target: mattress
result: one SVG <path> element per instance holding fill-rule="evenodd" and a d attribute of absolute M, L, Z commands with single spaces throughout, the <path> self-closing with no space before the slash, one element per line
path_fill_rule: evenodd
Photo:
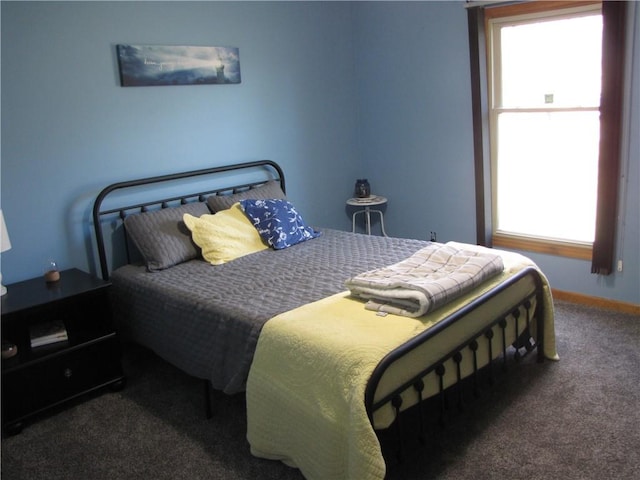
<path fill-rule="evenodd" d="M 111 277 L 113 306 L 118 329 L 122 337 L 148 347 L 164 359 L 191 375 L 209 380 L 214 388 L 231 395 L 245 390 L 246 382 L 260 332 L 266 321 L 279 314 L 345 290 L 344 281 L 355 275 L 400 261 L 427 245 L 427 241 L 373 236 L 323 229 L 320 237 L 283 250 L 267 250 L 242 257 L 226 264 L 214 266 L 202 260 L 191 260 L 161 271 L 148 272 L 144 266 L 127 265 L 115 270 Z"/>

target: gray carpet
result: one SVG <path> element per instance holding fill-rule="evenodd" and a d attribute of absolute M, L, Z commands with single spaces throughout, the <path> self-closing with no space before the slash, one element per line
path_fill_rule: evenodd
<path fill-rule="evenodd" d="M 396 479 L 574 479 L 640 479 L 640 317 L 557 302 L 556 332 L 560 362 L 535 363 L 534 355 L 529 356 L 465 410 L 451 418 L 444 429 L 435 428 L 425 445 L 408 445 L 404 463 L 391 462 L 389 478 Z M 2 439 L 1 477 L 8 480 L 103 479 L 302 479 L 299 472 L 276 462 L 251 457 L 245 437 L 246 425 L 243 396 L 215 395 L 216 413 L 212 419 L 204 420 L 201 384 L 139 347 L 126 346 L 124 364 L 129 381 L 124 391 L 96 395 L 41 418 L 26 427 L 21 434 Z"/>

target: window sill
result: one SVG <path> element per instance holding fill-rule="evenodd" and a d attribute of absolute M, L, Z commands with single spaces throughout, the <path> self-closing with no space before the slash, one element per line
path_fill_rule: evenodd
<path fill-rule="evenodd" d="M 493 234 L 492 241 L 494 247 L 504 248 L 529 251 L 565 257 L 581 259 L 590 261 L 592 258 L 592 245 L 566 242 L 555 240 L 527 237 L 497 232 Z"/>

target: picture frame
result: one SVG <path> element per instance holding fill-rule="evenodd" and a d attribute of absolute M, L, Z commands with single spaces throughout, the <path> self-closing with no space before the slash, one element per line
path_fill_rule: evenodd
<path fill-rule="evenodd" d="M 136 45 L 125 44 L 117 44 L 117 53 L 121 85 L 122 87 L 143 86 L 195 85 L 225 85 L 241 83 L 239 52 L 238 47 L 200 46 Z"/>

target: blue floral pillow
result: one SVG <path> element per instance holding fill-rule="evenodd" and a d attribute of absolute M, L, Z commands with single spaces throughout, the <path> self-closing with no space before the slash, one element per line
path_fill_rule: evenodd
<path fill-rule="evenodd" d="M 249 199 L 240 201 L 241 207 L 258 231 L 261 237 L 267 244 L 275 249 L 283 249 L 301 242 L 318 237 L 321 233 L 306 225 L 301 216 L 289 201 L 282 199 L 254 200 Z"/>

